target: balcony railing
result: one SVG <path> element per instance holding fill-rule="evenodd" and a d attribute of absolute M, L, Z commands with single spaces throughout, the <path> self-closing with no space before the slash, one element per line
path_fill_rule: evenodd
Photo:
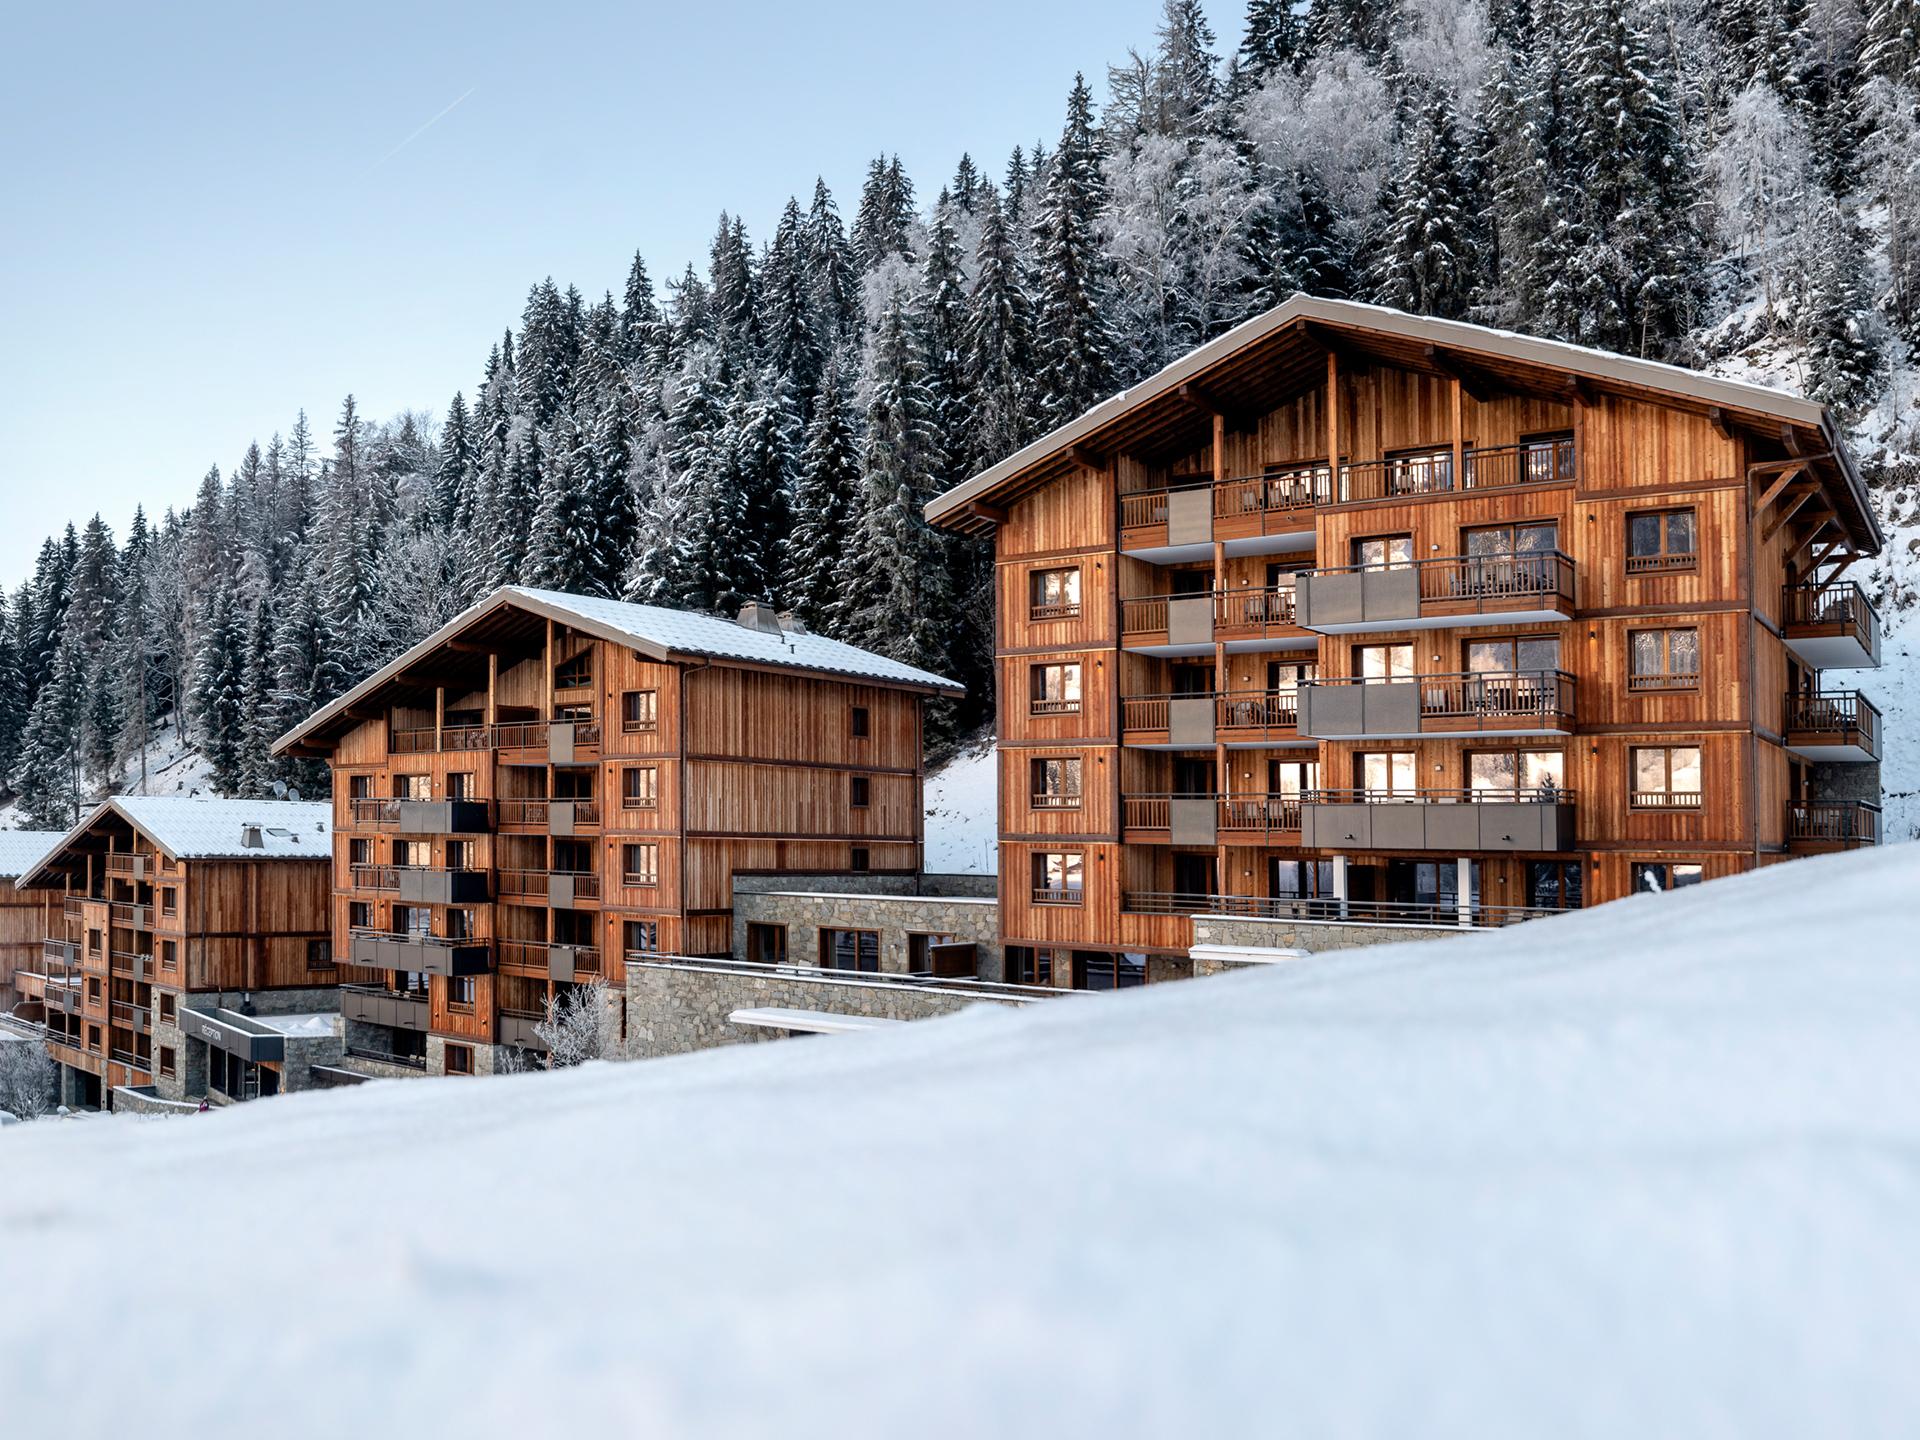
<path fill-rule="evenodd" d="M 1305 792 L 1303 798 L 1310 804 L 1571 804 L 1575 798 L 1575 791 L 1549 785 L 1536 787 L 1513 786 L 1509 787 L 1422 788 L 1416 789 L 1379 788 L 1317 789 Z"/>
<path fill-rule="evenodd" d="M 390 751 L 397 754 L 428 753 L 447 753 L 490 750 L 495 744 L 494 727 L 483 725 L 447 725 L 437 731 L 432 727 L 416 727 L 392 731 Z"/>
<path fill-rule="evenodd" d="M 397 891 L 399 887 L 397 867 L 392 865 L 372 864 L 352 864 L 350 868 L 351 887 L 358 890 L 381 891 Z"/>
<path fill-rule="evenodd" d="M 1295 623 L 1295 593 L 1292 585 L 1200 592 L 1178 595 L 1167 594 L 1127 598 L 1122 601 L 1122 630 L 1125 635 L 1164 632 L 1170 628 L 1170 601 L 1209 601 L 1214 629 L 1223 632 L 1265 631 L 1278 627 L 1292 627 Z"/>
<path fill-rule="evenodd" d="M 1308 734 L 1332 737 L 1485 731 L 1570 729 L 1574 717 L 1576 682 L 1570 673 L 1556 670 L 1459 672 L 1399 677 L 1325 677 L 1303 683 L 1301 704 Z"/>
<path fill-rule="evenodd" d="M 147 1072 L 151 1072 L 151 1057 L 141 1055 L 135 1052 L 115 1047 L 109 1050 L 110 1057 L 114 1062 Z"/>
<path fill-rule="evenodd" d="M 134 1005 L 128 1002 L 114 1001 L 110 1003 L 110 1022 L 122 1028 L 144 1033 L 149 1029 L 151 1012 L 150 1007 Z"/>
<path fill-rule="evenodd" d="M 1030 795 L 1030 808 L 1037 810 L 1076 810 L 1081 807 L 1082 797 L 1076 793 L 1072 794 L 1039 792 Z"/>
<path fill-rule="evenodd" d="M 1835 668 L 1866 668 L 1880 665 L 1880 616 L 1859 586 L 1849 580 L 1821 585 L 1812 583 L 1786 586 L 1783 592 L 1783 625 L 1788 642 L 1817 666 Z"/>
<path fill-rule="evenodd" d="M 1644 791 L 1635 789 L 1629 793 L 1629 808 L 1636 811 L 1679 811 L 1700 809 L 1702 804 L 1702 793 L 1698 791 Z"/>
<path fill-rule="evenodd" d="M 496 872 L 496 886 L 500 895 L 543 896 L 551 893 L 553 879 L 570 881 L 573 895 L 579 898 L 598 899 L 601 893 L 599 877 L 595 872 L 534 869 L 501 869 Z"/>
<path fill-rule="evenodd" d="M 423 834 L 483 834 L 492 824 L 490 801 L 465 797 L 435 800 L 421 797 L 361 798 L 349 800 L 349 816 L 352 824 L 359 826 L 397 829 L 404 833 Z"/>
<path fill-rule="evenodd" d="M 1175 808 L 1193 802 L 1212 806 L 1212 826 L 1218 831 L 1239 834 L 1298 831 L 1300 827 L 1300 795 L 1290 793 L 1181 795 L 1170 794 L 1130 795 L 1123 798 L 1123 824 L 1128 829 L 1153 830 L 1174 829 Z"/>
<path fill-rule="evenodd" d="M 1031 903 L 1035 905 L 1080 907 L 1084 901 L 1084 890 L 1077 887 L 1034 887 L 1031 892 Z"/>
<path fill-rule="evenodd" d="M 1241 918 L 1314 921 L 1380 925 L 1460 925 L 1461 911 L 1457 904 L 1441 902 L 1414 902 L 1343 900 L 1328 896 L 1233 896 L 1198 893 L 1160 892 L 1128 892 L 1123 898 L 1123 913 L 1155 915 L 1219 915 Z M 1473 903 L 1466 910 L 1471 926 L 1491 928 L 1567 912 L 1557 907 L 1498 906 Z"/>
<path fill-rule="evenodd" d="M 1259 475 L 1231 478 L 1214 483 L 1131 493 L 1121 497 L 1121 527 L 1132 529 L 1168 524 L 1172 507 L 1170 497 L 1185 489 L 1212 488 L 1212 516 L 1219 521 L 1360 501 L 1403 498 L 1577 479 L 1576 450 L 1571 436 L 1463 450 L 1461 485 L 1454 484 L 1452 446 L 1435 446 L 1393 457 L 1341 464 L 1337 485 L 1324 458 L 1276 466 Z"/>
<path fill-rule="evenodd" d="M 1850 848 L 1879 844 L 1881 837 L 1881 811 L 1879 806 L 1863 802 L 1793 802 L 1788 805 L 1786 835 L 1788 843 L 1817 848 Z"/>
<path fill-rule="evenodd" d="M 1078 697 L 1068 698 L 1047 698 L 1035 697 L 1030 700 L 1030 714 L 1038 716 L 1053 716 L 1080 713 L 1081 701 Z"/>
<path fill-rule="evenodd" d="M 496 802 L 499 824 L 503 826 L 521 826 L 543 828 L 549 825 L 556 806 L 570 807 L 572 823 L 576 825 L 596 825 L 600 823 L 600 808 L 597 800 L 590 798 L 554 797 L 541 798 L 502 799 Z"/>
<path fill-rule="evenodd" d="M 1790 744 L 1812 748 L 1821 746 L 1856 747 L 1876 759 L 1880 754 L 1882 717 L 1877 708 L 1859 691 L 1814 693 L 1790 692 L 1785 698 L 1784 731 Z"/>

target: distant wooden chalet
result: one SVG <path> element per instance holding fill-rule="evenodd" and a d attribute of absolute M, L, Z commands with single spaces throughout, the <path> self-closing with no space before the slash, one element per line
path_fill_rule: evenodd
<path fill-rule="evenodd" d="M 1883 543 L 1862 482 L 1829 410 L 1795 395 L 1569 345 L 1351 303 L 1295 297 L 1074 420 L 928 505 L 933 522 L 994 540 L 997 557 L 1002 921 L 1012 979 L 1108 987 L 1180 970 L 1195 913 L 1337 922 L 1491 924 L 1742 870 L 1802 853 L 1876 841 L 1881 716 L 1865 696 L 1822 675 L 1879 664 L 1879 617 L 1846 570 Z"/>
<path fill-rule="evenodd" d="M 461 1074 L 491 1069 L 499 1047 L 538 1050 L 534 1025 L 564 988 L 602 976 L 619 992 L 627 955 L 728 955 L 731 945 L 733 875 L 749 871 L 916 872 L 922 860 L 922 702 L 959 691 L 951 681 L 813 633 L 757 604 L 733 619 L 510 586 L 483 600 L 280 739 L 275 752 L 325 758 L 334 780 L 334 938 L 345 957 L 378 977 L 345 993 L 350 1064 Z"/>
<path fill-rule="evenodd" d="M 325 803 L 122 796 L 102 802 L 19 877 L 18 887 L 40 901 L 42 953 L 38 963 L 50 1052 L 63 1069 L 62 1098 L 79 1106 L 107 1107 L 117 1086 L 149 1090 L 163 1099 L 246 1098 L 287 1088 L 279 1030 L 258 1018 L 338 1011 L 338 979 L 327 923 L 331 812 Z"/>
<path fill-rule="evenodd" d="M 0 831 L 0 1012 L 14 1014 L 26 1021 L 36 1023 L 42 1019 L 40 1004 L 45 990 L 39 964 L 44 936 L 41 898 L 20 890 L 16 882 L 60 837 L 58 832 Z"/>

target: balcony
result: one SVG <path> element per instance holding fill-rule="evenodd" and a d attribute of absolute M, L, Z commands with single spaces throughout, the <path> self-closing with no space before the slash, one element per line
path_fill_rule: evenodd
<path fill-rule="evenodd" d="M 350 801 L 350 817 L 355 826 L 379 828 L 401 834 L 425 836 L 474 834 L 486 833 L 492 828 L 490 807 L 487 801 L 467 799 L 432 800 L 393 798 L 380 799 L 358 798 Z"/>
<path fill-rule="evenodd" d="M 151 1007 L 135 1005 L 127 1002 L 113 1001 L 110 1005 L 110 1020 L 114 1026 L 140 1034 L 150 1033 L 151 1023 Z"/>
<path fill-rule="evenodd" d="M 597 828 L 601 822 L 599 802 L 590 798 L 543 798 L 503 799 L 497 802 L 498 822 L 502 829 L 528 830 L 562 837 L 574 835 L 584 829 Z"/>
<path fill-rule="evenodd" d="M 498 1018 L 498 1039 L 500 1043 L 543 1052 L 548 1050 L 547 1042 L 537 1033 L 536 1027 L 545 1023 L 546 1017 L 542 1012 L 518 1009 L 501 1009 Z"/>
<path fill-rule="evenodd" d="M 403 903 L 417 904 L 461 905 L 485 902 L 489 897 L 488 874 L 480 870 L 398 865 L 356 864 L 351 867 L 351 883 L 355 890 L 387 893 Z"/>
<path fill-rule="evenodd" d="M 69 966 L 79 964 L 79 948 L 76 942 L 47 937 L 43 939 L 42 950 L 43 958 L 50 962 L 56 962 Z"/>
<path fill-rule="evenodd" d="M 110 852 L 107 857 L 107 872 L 110 876 L 137 882 L 144 881 L 150 878 L 151 872 L 149 859 L 146 855 L 120 852 Z"/>
<path fill-rule="evenodd" d="M 1071 887 L 1034 887 L 1030 894 L 1031 903 L 1036 906 L 1055 906 L 1078 907 L 1084 904 L 1084 890 L 1076 885 Z"/>
<path fill-rule="evenodd" d="M 493 728 L 483 725 L 443 726 L 437 733 L 433 726 L 396 730 L 392 733 L 391 754 L 448 753 L 491 750 L 494 744 Z"/>
<path fill-rule="evenodd" d="M 1318 790 L 1306 793 L 1300 806 L 1302 846 L 1333 851 L 1438 851 L 1457 856 L 1478 853 L 1557 853 L 1573 848 L 1575 827 L 1574 792 L 1562 789 L 1488 789 L 1454 790 Z"/>
<path fill-rule="evenodd" d="M 504 940 L 497 943 L 500 965 L 559 982 L 572 982 L 582 976 L 603 974 L 601 951 L 595 945 L 539 941 Z"/>
<path fill-rule="evenodd" d="M 1435 445 L 1391 458 L 1341 464 L 1337 481 L 1324 458 L 1275 466 L 1258 475 L 1127 494 L 1120 497 L 1121 549 L 1130 555 L 1161 565 L 1210 558 L 1216 541 L 1231 555 L 1275 553 L 1311 548 L 1314 510 L 1334 505 L 1392 499 L 1406 499 L 1535 484 L 1571 482 L 1578 475 L 1573 438 L 1562 436 L 1507 446 L 1464 449 L 1460 484 L 1455 483 L 1452 445 Z"/>
<path fill-rule="evenodd" d="M 451 938 L 429 935 L 356 929 L 350 936 L 351 965 L 445 976 L 466 976 L 486 973 L 492 965 L 491 943 L 481 938 Z"/>
<path fill-rule="evenodd" d="M 111 923 L 136 932 L 147 932 L 151 927 L 153 909 L 150 905 L 113 902 L 109 906 Z"/>
<path fill-rule="evenodd" d="M 1295 623 L 1294 589 L 1283 586 L 1129 598 L 1122 601 L 1122 643 L 1126 649 L 1143 654 L 1172 657 L 1212 654 L 1217 643 L 1231 653 L 1314 649 L 1318 640 Z"/>
<path fill-rule="evenodd" d="M 1859 691 L 1821 693 L 1790 692 L 1785 698 L 1783 732 L 1787 749 L 1805 758 L 1817 761 L 1869 763 L 1879 760 L 1881 753 L 1881 713 Z"/>
<path fill-rule="evenodd" d="M 1222 744 L 1230 748 L 1266 748 L 1302 744 L 1297 727 L 1297 691 L 1269 690 L 1218 694 L 1137 696 L 1122 700 L 1124 743 L 1135 748 L 1169 750 L 1212 748 Z"/>
<path fill-rule="evenodd" d="M 1838 668 L 1844 669 L 1875 668 L 1880 665 L 1880 624 L 1877 612 L 1856 583 L 1838 582 L 1824 585 L 1806 584 L 1786 586 L 1783 592 L 1782 621 L 1785 643 L 1804 663 L 1817 669 Z"/>
<path fill-rule="evenodd" d="M 383 986 L 348 985 L 341 987 L 341 1006 L 344 1019 L 384 1026 L 388 1028 L 424 1032 L 430 1028 L 429 1000 L 422 992 L 391 990 Z"/>
<path fill-rule="evenodd" d="M 1476 626 L 1562 623 L 1572 616 L 1575 593 L 1573 562 L 1565 554 L 1555 551 L 1525 554 L 1436 558 L 1386 566 L 1358 566 L 1316 571 L 1296 577 L 1298 623 L 1307 630 L 1334 634 Z"/>
<path fill-rule="evenodd" d="M 109 952 L 109 967 L 111 971 L 124 973 L 137 982 L 151 981 L 153 971 L 154 957 L 151 953 L 117 950 Z"/>
<path fill-rule="evenodd" d="M 1159 892 L 1128 892 L 1123 896 L 1122 913 L 1149 915 L 1214 915 L 1241 918 L 1377 925 L 1463 925 L 1461 908 L 1452 904 L 1349 900 L 1328 896 L 1280 896 L 1276 897 Z M 1471 903 L 1463 922 L 1475 928 L 1493 928 L 1567 912 L 1563 908 L 1498 906 Z"/>
<path fill-rule="evenodd" d="M 1316 739 L 1410 739 L 1443 735 L 1512 736 L 1572 733 L 1574 722 L 1575 681 L 1567 672 L 1555 671 L 1454 673 L 1390 680 L 1354 677 L 1318 680 L 1302 684 L 1299 694 L 1299 732 Z"/>
<path fill-rule="evenodd" d="M 1879 806 L 1861 802 L 1789 802 L 1786 820 L 1786 839 L 1789 850 L 1795 854 L 1813 854 L 1878 845 L 1881 840 L 1881 812 Z"/>
<path fill-rule="evenodd" d="M 1163 842 L 1178 846 L 1212 847 L 1222 843 L 1265 845 L 1291 845 L 1299 843 L 1301 809 L 1298 794 L 1216 794 L 1212 795 L 1128 795 L 1123 800 L 1123 823 L 1130 841 Z"/>
<path fill-rule="evenodd" d="M 546 751 L 546 763 L 561 765 L 576 764 L 593 757 L 585 752 L 598 752 L 601 742 L 601 726 L 593 721 L 535 721 L 504 724 L 493 727 L 495 748 Z"/>
<path fill-rule="evenodd" d="M 591 872 L 557 871 L 530 869 L 502 869 L 497 872 L 497 889 L 501 897 L 542 901 L 556 908 L 573 908 L 578 901 L 598 901 L 602 894 L 598 875 Z"/>

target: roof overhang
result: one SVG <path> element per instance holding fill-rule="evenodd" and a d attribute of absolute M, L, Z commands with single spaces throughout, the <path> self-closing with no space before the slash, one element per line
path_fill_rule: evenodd
<path fill-rule="evenodd" d="M 163 856 L 176 861 L 180 858 L 146 827 L 140 824 L 113 797 L 99 803 L 57 841 L 15 884 L 18 890 L 50 888 L 84 858 L 84 852 L 73 853 L 79 842 L 95 831 L 110 816 L 116 817 L 130 829 L 153 845 Z"/>
<path fill-rule="evenodd" d="M 423 697 L 447 681 L 470 679 L 477 647 L 529 641 L 543 633 L 547 622 L 611 643 L 661 663 L 704 663 L 748 669 L 777 669 L 782 673 L 916 693 L 964 693 L 962 686 L 938 687 L 879 677 L 861 676 L 795 665 L 770 666 L 752 660 L 674 649 L 513 587 L 503 587 L 470 607 L 273 742 L 273 755 L 296 754 L 325 757 L 342 734 L 367 720 L 383 718 L 385 699 L 413 690 Z"/>
<path fill-rule="evenodd" d="M 926 504 L 928 520 L 949 528 L 983 534 L 1005 518 L 1006 505 L 1044 484 L 1126 453 L 1150 460 L 1187 452 L 1207 442 L 1216 416 L 1231 428 L 1325 381 L 1329 354 L 1348 365 L 1387 365 L 1459 380 L 1467 390 L 1510 391 L 1587 404 L 1596 393 L 1618 395 L 1684 408 L 1811 457 L 1844 501 L 1842 523 L 1856 551 L 1875 554 L 1884 543 L 1858 470 L 1829 408 L 1788 392 L 1552 340 L 1370 305 L 1298 295 L 1211 341 Z"/>

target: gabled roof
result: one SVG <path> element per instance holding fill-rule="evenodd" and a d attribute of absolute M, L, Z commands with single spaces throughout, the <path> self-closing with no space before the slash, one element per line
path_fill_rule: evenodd
<path fill-rule="evenodd" d="M 247 800 L 177 796 L 117 796 L 101 802 L 74 827 L 54 840 L 18 879 L 20 889 L 46 882 L 65 854 L 109 816 L 117 816 L 169 858 L 177 860 L 237 859 L 250 860 L 328 859 L 331 855 L 331 805 L 326 802 Z M 249 831 L 258 829 L 260 845 L 248 845 Z"/>
<path fill-rule="evenodd" d="M 61 837 L 60 832 L 42 831 L 0 831 L 0 880 L 8 880 L 21 876 L 42 858 Z"/>
<path fill-rule="evenodd" d="M 1255 414 L 1322 381 L 1326 353 L 1358 355 L 1397 367 L 1486 381 L 1492 386 L 1574 399 L 1583 389 L 1658 401 L 1705 413 L 1774 443 L 1801 444 L 1853 502 L 1845 527 L 1858 550 L 1874 554 L 1883 543 L 1862 479 L 1828 407 L 1786 391 L 1587 347 L 1372 305 L 1298 295 L 1212 340 L 926 504 L 927 519 L 956 528 L 985 528 L 994 517 L 981 514 L 1081 465 L 1115 454 L 1192 450 L 1203 408 L 1234 406 Z"/>
<path fill-rule="evenodd" d="M 963 694 L 963 688 L 954 681 L 852 645 L 805 631 L 766 630 L 719 616 L 509 585 L 496 590 L 274 742 L 274 754 L 283 753 L 353 723 L 348 715 L 376 692 L 431 669 L 437 653 L 457 638 L 509 634 L 508 620 L 514 616 L 554 622 L 663 662 L 708 660 L 779 668 L 817 677 L 850 680 L 932 693 Z"/>

